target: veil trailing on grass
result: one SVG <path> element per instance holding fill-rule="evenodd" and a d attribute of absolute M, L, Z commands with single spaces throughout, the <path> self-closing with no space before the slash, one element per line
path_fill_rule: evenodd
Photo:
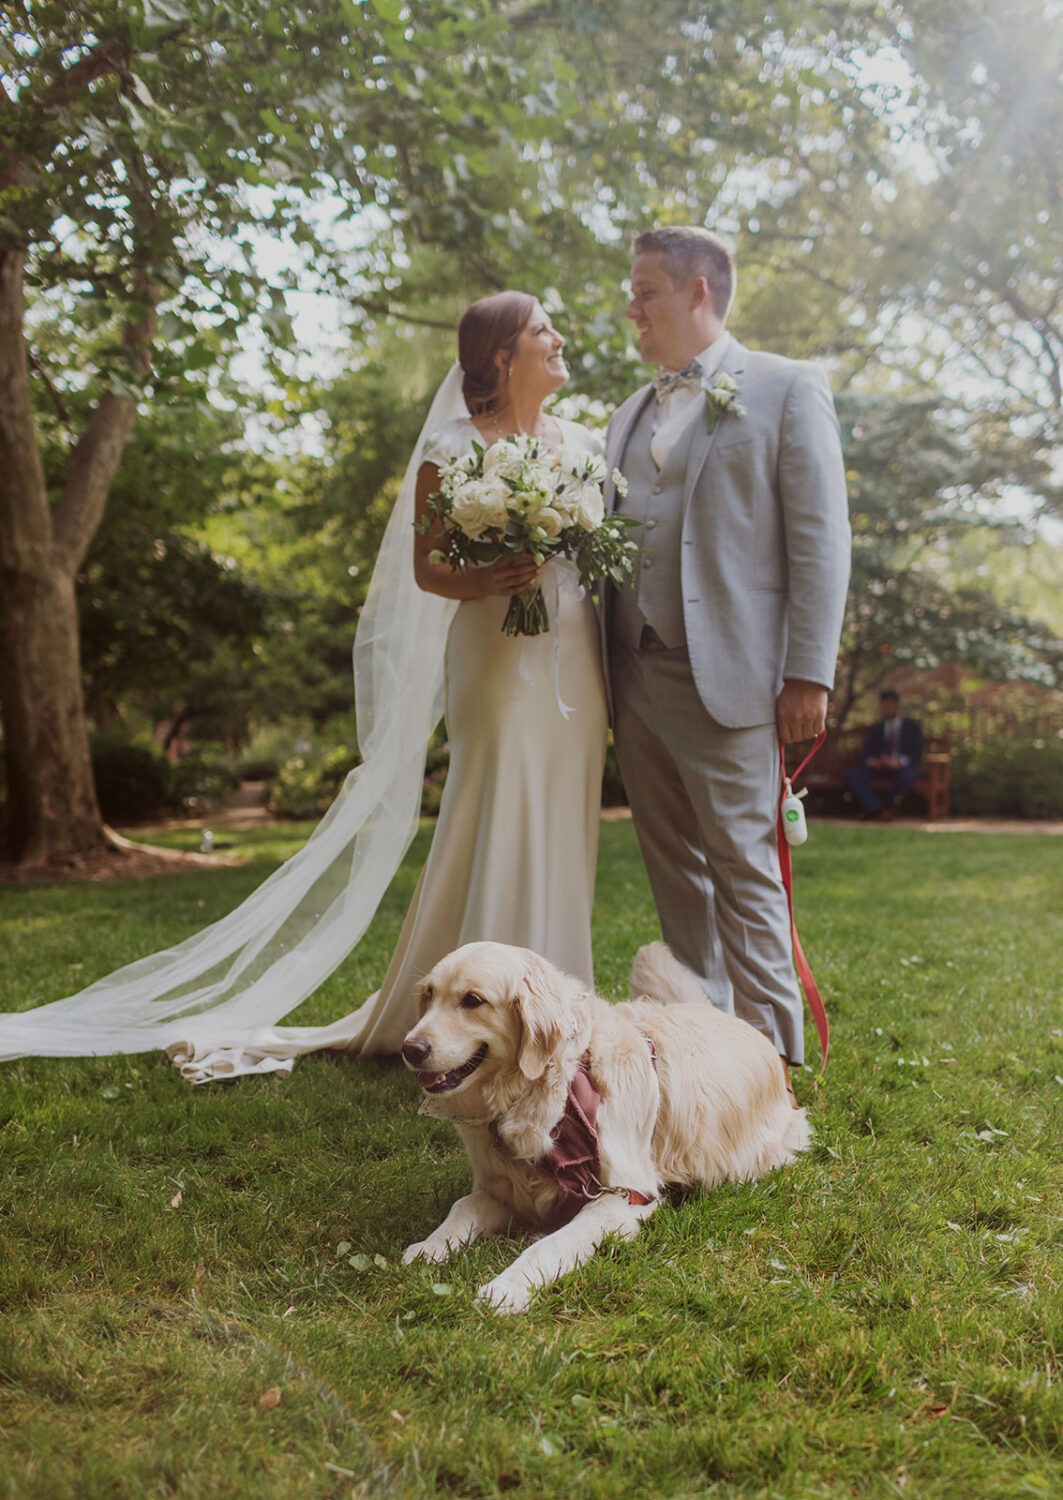
<path fill-rule="evenodd" d="M 339 794 L 304 846 L 230 914 L 175 946 L 138 960 L 68 997 L 24 1013 L 0 1015 L 0 1060 L 24 1056 L 84 1056 L 166 1050 L 190 1080 L 290 1068 L 296 1054 L 331 1046 L 357 1047 L 365 1007 L 329 1027 L 273 1029 L 324 981 L 363 936 L 417 829 L 427 743 L 443 712 L 444 645 L 457 603 L 420 590 L 413 575 L 413 530 L 416 478 L 427 437 L 440 425 L 468 414 L 461 392 L 463 371 L 456 364 L 440 386 L 419 436 L 384 536 L 357 631 L 353 651 L 357 731 L 362 763 L 349 773 Z"/>

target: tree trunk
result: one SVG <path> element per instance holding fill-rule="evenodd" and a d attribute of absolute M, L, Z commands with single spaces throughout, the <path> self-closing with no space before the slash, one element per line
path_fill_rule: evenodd
<path fill-rule="evenodd" d="M 73 582 L 54 566 L 33 576 L 6 577 L 0 612 L 0 700 L 2 704 L 7 792 L 7 843 L 10 854 L 18 864 L 43 865 L 105 844 L 106 836 L 96 797 L 82 697 L 77 614 Z"/>
<path fill-rule="evenodd" d="M 53 510 L 50 506 L 34 430 L 28 361 L 23 330 L 23 276 L 26 256 L 21 249 L 0 249 L 0 702 L 6 775 L 8 855 L 20 865 L 48 864 L 105 844 L 107 837 L 96 799 L 83 703 L 74 578 L 101 520 L 113 477 L 134 424 L 135 408 L 132 398 L 109 391 L 102 396 L 71 456 L 66 483 Z M 127 331 L 127 342 L 149 342 L 153 321 L 150 315 Z"/>

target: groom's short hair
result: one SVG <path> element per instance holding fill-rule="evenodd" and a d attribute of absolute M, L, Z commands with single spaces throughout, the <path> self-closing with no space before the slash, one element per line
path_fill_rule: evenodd
<path fill-rule="evenodd" d="M 663 265 L 674 285 L 678 286 L 696 276 L 703 276 L 706 280 L 716 313 L 722 320 L 726 318 L 733 299 L 736 280 L 736 267 L 733 253 L 716 234 L 706 229 L 693 226 L 666 226 L 644 231 L 634 241 L 634 254 L 661 253 Z"/>

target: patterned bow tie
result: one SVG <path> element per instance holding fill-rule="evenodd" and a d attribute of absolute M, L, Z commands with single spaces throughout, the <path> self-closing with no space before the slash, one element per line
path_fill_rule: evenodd
<path fill-rule="evenodd" d="M 657 403 L 661 402 L 675 390 L 687 388 L 694 389 L 700 388 L 703 370 L 699 360 L 693 359 L 681 370 L 658 369 L 653 378 L 653 382 Z"/>

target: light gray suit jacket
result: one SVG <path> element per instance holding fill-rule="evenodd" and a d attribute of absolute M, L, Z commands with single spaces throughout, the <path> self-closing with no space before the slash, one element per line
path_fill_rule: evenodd
<path fill-rule="evenodd" d="M 843 461 L 837 420 L 827 378 L 818 366 L 748 349 L 733 340 L 720 367 L 738 380 L 743 416 L 727 412 L 710 435 L 706 416 L 700 412 L 691 419 L 700 425 L 690 448 L 683 502 L 681 574 L 685 628 L 692 673 L 701 701 L 716 721 L 731 729 L 772 722 L 784 678 L 804 679 L 832 687 L 849 578 L 851 541 Z M 654 389 L 648 384 L 637 391 L 614 413 L 607 435 L 607 474 L 622 466 L 629 433 Z M 603 643 L 608 653 L 609 589 L 603 596 Z M 616 504 L 611 479 L 606 488 L 606 505 Z"/>

